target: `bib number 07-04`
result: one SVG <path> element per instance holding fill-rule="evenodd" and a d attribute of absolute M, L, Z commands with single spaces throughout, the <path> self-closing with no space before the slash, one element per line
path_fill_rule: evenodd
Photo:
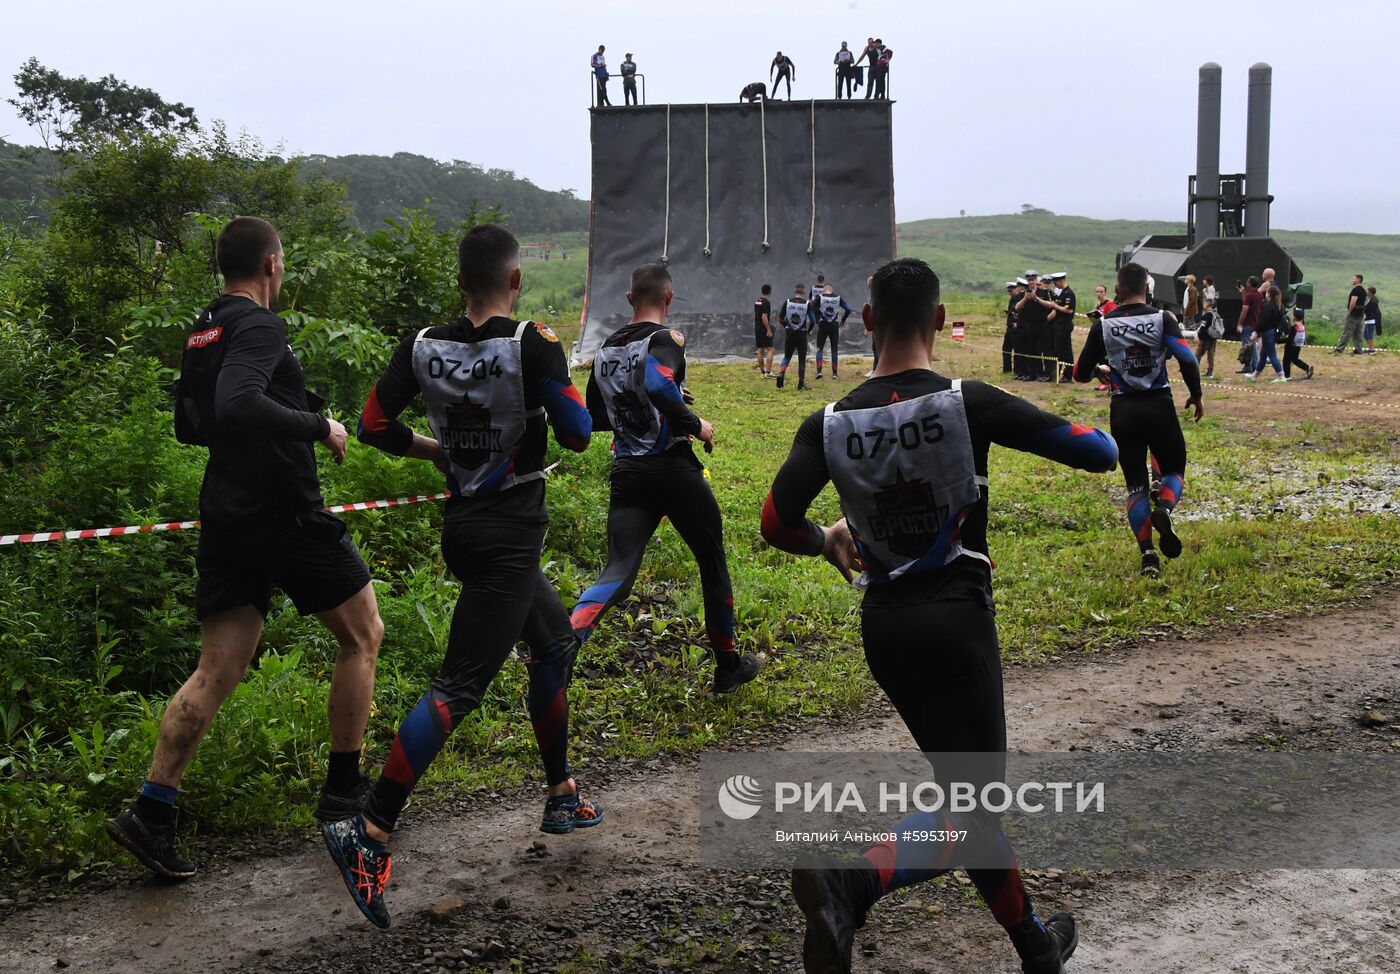
<path fill-rule="evenodd" d="M 888 444 L 892 449 L 895 445 L 906 450 L 913 450 L 925 445 L 934 445 L 944 438 L 944 428 L 938 421 L 939 414 L 935 413 L 917 422 L 911 420 L 902 424 L 897 428 L 877 428 L 849 434 L 846 441 L 847 457 L 852 460 L 875 459 Z"/>

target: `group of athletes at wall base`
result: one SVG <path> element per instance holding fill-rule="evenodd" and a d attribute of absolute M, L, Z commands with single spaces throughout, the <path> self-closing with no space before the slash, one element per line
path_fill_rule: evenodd
<path fill-rule="evenodd" d="M 330 629 L 340 647 L 328 694 L 330 762 L 315 812 L 330 856 L 358 910 L 378 927 L 387 927 L 392 835 L 417 782 L 520 642 L 530 676 L 527 702 L 548 790 L 540 829 L 565 836 L 604 823 L 602 805 L 583 797 L 569 763 L 569 687 L 576 658 L 608 609 L 630 592 L 650 536 L 667 517 L 697 558 L 717 693 L 733 692 L 760 674 L 761 657 L 738 651 L 720 511 L 692 444 L 715 450 L 717 430 L 691 408 L 683 334 L 665 325 L 675 290 L 667 267 L 652 263 L 635 269 L 627 296 L 634 314 L 593 357 L 585 396 L 573 386 L 561 341 L 547 326 L 512 316 L 522 281 L 518 241 L 500 226 L 477 226 L 460 240 L 456 275 L 468 310 L 453 321 L 404 335 L 364 404 L 356 432 L 361 444 L 440 469 L 449 492 L 440 536 L 444 561 L 460 585 L 441 668 L 399 728 L 374 781 L 360 767 L 383 626 L 365 562 L 338 519 L 325 512 L 315 465 L 318 442 L 342 463 L 350 434 L 318 410 L 273 304 L 285 273 L 281 240 L 268 222 L 245 216 L 227 224 L 215 246 L 225 288 L 188 331 L 176 404 L 176 436 L 208 448 L 196 569 L 202 649 L 197 668 L 165 709 L 150 771 L 133 804 L 107 824 L 111 836 L 160 876 L 185 879 L 197 870 L 176 845 L 175 808 L 180 780 L 216 713 L 255 655 L 274 586 Z M 993 442 L 1087 471 L 1110 472 L 1121 462 L 1129 491 L 1128 519 L 1148 575 L 1158 574 L 1157 549 L 1170 558 L 1182 553 L 1170 516 L 1181 497 L 1186 455 L 1165 367 L 1178 360 L 1198 420 L 1202 411 L 1198 370 L 1173 316 L 1147 305 L 1144 269 L 1131 263 L 1119 272 L 1120 305 L 1095 322 L 1073 377 L 1082 381 L 1104 361 L 1114 386 L 1110 433 L 1061 418 L 989 384 L 943 377 L 931 368 L 934 341 L 945 320 L 938 277 L 923 261 L 901 258 L 872 275 L 861 314 L 881 358 L 872 379 L 803 419 L 753 526 L 775 549 L 824 559 L 865 590 L 861 639 L 872 672 L 924 752 L 1005 752 L 1006 734 L 988 538 L 988 451 Z M 903 838 L 874 845 L 852 862 L 804 854 L 792 872 L 793 894 L 807 921 L 803 957 L 808 971 L 849 971 L 852 937 L 878 898 L 958 867 L 958 850 Z M 596 430 L 613 432 L 607 564 L 569 612 L 540 566 L 548 519 L 544 457 L 549 429 L 561 448 L 584 452 Z M 1072 916 L 1038 917 L 996 816 L 963 822 L 925 813 L 895 832 L 966 829 L 982 863 L 991 848 L 1003 866 L 970 870 L 970 877 L 1030 974 L 1057 974 L 1079 940 Z M 830 526 L 811 521 L 808 508 L 830 482 L 844 515 Z M 421 402 L 429 435 L 413 430 L 400 417 Z M 804 323 L 811 303 L 800 286 L 789 303 Z M 1149 498 L 1149 453 L 1158 465 L 1159 490 Z"/>
<path fill-rule="evenodd" d="M 815 333 L 815 379 L 823 378 L 824 356 L 829 347 L 832 379 L 839 378 L 839 346 L 841 329 L 852 313 L 852 308 L 820 272 L 810 287 L 800 282 L 794 285 L 793 292 L 774 309 L 771 284 L 762 284 L 759 297 L 754 301 L 754 323 L 756 367 L 763 378 L 776 378 L 776 388 L 784 388 L 788 369 L 795 356 L 798 362 L 798 390 L 807 390 L 806 367 L 811 339 Z M 776 373 L 772 369 L 778 334 L 782 335 L 783 357 Z"/>

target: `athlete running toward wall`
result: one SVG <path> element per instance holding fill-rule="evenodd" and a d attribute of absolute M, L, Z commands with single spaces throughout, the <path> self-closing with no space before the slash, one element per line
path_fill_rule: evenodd
<path fill-rule="evenodd" d="M 779 367 L 776 384 L 779 389 L 784 388 L 785 374 L 795 353 L 798 358 L 799 391 L 807 389 L 805 378 L 806 357 L 808 350 L 808 336 L 812 328 L 811 309 L 804 286 L 800 283 L 795 285 L 793 295 L 784 304 L 782 316 L 785 338 L 784 357 Z"/>
<path fill-rule="evenodd" d="M 383 630 L 368 569 L 339 520 L 323 510 L 314 446 L 321 442 L 339 464 L 345 456 L 347 433 L 341 424 L 317 413 L 300 365 L 287 342 L 285 322 L 270 310 L 284 277 L 283 246 L 273 225 L 254 217 L 232 219 L 216 238 L 215 257 L 225 291 L 199 316 L 185 342 L 175 417 L 177 439 L 209 447 L 200 500 L 201 529 L 197 556 L 196 613 L 201 623 L 201 653 L 196 669 L 164 709 L 150 770 L 133 805 L 106 824 L 108 833 L 153 872 L 172 880 L 193 876 L 197 867 L 175 847 L 174 812 L 180 781 L 223 701 L 238 686 L 258 646 L 274 585 L 282 588 L 302 615 L 313 614 L 335 635 L 339 648 L 327 698 L 330 735 L 329 772 L 314 814 L 324 822 L 355 814 L 369 786 L 360 772 L 360 751 L 372 700 L 376 661 Z"/>
<path fill-rule="evenodd" d="M 1157 548 L 1168 558 L 1180 556 L 1183 547 L 1173 528 L 1171 514 L 1182 497 L 1187 456 L 1184 438 L 1176 413 L 1166 367 L 1168 355 L 1176 359 L 1190 394 L 1186 406 L 1193 407 L 1196 422 L 1204 415 L 1199 364 L 1173 315 L 1147 304 L 1147 269 L 1130 261 L 1118 271 L 1119 305 L 1093 324 L 1074 370 L 1075 381 L 1088 383 L 1102 367 L 1098 364 L 1106 359 L 1111 392 L 1110 431 L 1119 445 L 1121 465 L 1128 491 L 1128 520 L 1141 552 L 1141 574 L 1156 579 L 1162 570 Z M 1154 500 L 1148 466 L 1149 452 L 1160 469 L 1158 489 Z M 1153 544 L 1153 528 L 1158 533 L 1158 547 Z"/>
<path fill-rule="evenodd" d="M 815 377 L 818 381 L 822 378 L 823 360 L 823 347 L 829 342 L 831 350 L 831 374 L 833 379 L 839 378 L 838 365 L 840 330 L 853 311 L 841 295 L 836 293 L 832 285 L 826 284 L 822 293 L 817 296 L 816 304 L 817 330 L 817 343 Z"/>
<path fill-rule="evenodd" d="M 441 670 L 401 725 L 362 815 L 321 828 L 325 842 L 360 910 L 379 928 L 390 925 L 384 895 L 390 872 L 389 838 L 413 789 L 454 728 L 475 708 L 518 640 L 530 647 L 528 706 L 545 769 L 549 795 L 540 829 L 560 834 L 600 823 L 603 809 L 581 798 L 567 761 L 568 709 L 566 690 L 578 643 L 558 595 L 539 566 L 548 521 L 543 464 L 548 420 L 561 447 L 580 452 L 588 448 L 591 418 L 570 378 L 562 346 L 548 327 L 510 317 L 521 286 L 518 242 L 506 229 L 488 223 L 467 231 L 458 248 L 458 282 L 470 309 L 453 323 L 405 336 L 364 405 L 359 439 L 391 454 L 429 461 L 443 469 L 451 495 L 444 512 L 442 538 L 443 560 L 461 583 Z M 433 438 L 417 434 L 396 417 L 421 395 Z"/>
<path fill-rule="evenodd" d="M 706 631 L 716 660 L 715 692 L 729 693 L 758 675 L 759 658 L 735 651 L 733 595 L 724 548 L 721 513 L 690 440 L 697 437 L 711 453 L 716 439 L 711 425 L 690 410 L 684 385 L 686 368 L 683 334 L 663 327 L 674 295 L 670 272 L 661 264 L 646 264 L 634 270 L 627 298 L 633 309 L 632 321 L 609 337 L 594 358 L 586 399 L 596 429 L 614 432 L 608 528 L 608 561 L 597 581 L 583 593 L 572 613 L 572 625 L 581 642 L 589 638 L 604 613 L 630 595 L 649 541 L 666 516 L 694 555 L 699 570 L 705 608 Z"/>
<path fill-rule="evenodd" d="M 804 420 L 763 508 L 761 533 L 773 546 L 799 555 L 824 556 L 850 579 L 852 566 L 863 568 L 862 639 L 870 670 L 925 753 L 986 752 L 1003 765 L 1006 746 L 1005 714 L 988 551 L 987 454 L 992 443 L 1036 454 L 1083 470 L 1110 471 L 1117 455 L 1112 439 L 1096 429 L 1075 425 L 987 384 L 948 379 L 929 368 L 934 336 L 945 322 L 937 275 L 922 261 L 904 258 L 887 264 L 874 274 L 862 318 L 874 332 L 881 359 L 874 378 Z M 808 853 L 800 858 L 792 878 L 794 894 L 807 919 L 803 961 L 809 974 L 850 971 L 853 935 L 880 896 L 942 874 L 957 863 L 929 851 L 929 844 L 902 839 L 873 846 L 854 864 Z M 1000 824 L 995 819 L 979 822 L 981 840 L 1001 868 L 971 868 L 968 875 L 1019 953 L 1026 974 L 1057 974 L 1078 943 L 1074 919 L 1063 912 L 1044 922 L 1036 915 Z M 807 520 L 808 508 L 829 480 L 835 485 L 845 517 L 828 528 Z M 947 828 L 925 814 L 904 822 L 893 831 Z"/>

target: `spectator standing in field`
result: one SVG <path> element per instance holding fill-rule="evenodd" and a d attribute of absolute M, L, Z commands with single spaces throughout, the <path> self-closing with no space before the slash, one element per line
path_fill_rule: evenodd
<path fill-rule="evenodd" d="M 1283 365 L 1285 381 L 1291 381 L 1293 366 L 1303 370 L 1307 379 L 1312 379 L 1315 370 L 1300 358 L 1301 350 L 1306 343 L 1306 333 L 1303 309 L 1294 308 L 1289 336 L 1286 344 Z"/>
<path fill-rule="evenodd" d="M 1202 301 L 1208 300 L 1215 304 L 1219 302 L 1219 294 L 1214 281 L 1213 277 L 1208 276 L 1203 279 L 1203 285 L 1200 296 Z"/>
<path fill-rule="evenodd" d="M 1224 324 L 1222 316 L 1216 311 L 1214 299 L 1206 298 L 1203 303 L 1203 309 L 1193 320 L 1197 328 L 1197 359 L 1206 364 L 1205 378 L 1213 378 L 1216 343 L 1224 334 Z"/>
<path fill-rule="evenodd" d="M 624 105 L 638 105 L 637 87 L 636 80 L 637 66 L 631 53 L 627 53 L 621 67 L 621 73 L 623 81 L 624 95 Z"/>
<path fill-rule="evenodd" d="M 1353 285 L 1349 294 L 1345 319 L 1340 340 L 1333 350 L 1334 354 L 1341 353 L 1349 342 L 1352 344 L 1352 354 L 1362 354 L 1361 342 L 1364 323 L 1364 315 L 1368 297 L 1367 290 L 1363 287 L 1364 275 L 1356 274 L 1353 278 Z"/>
<path fill-rule="evenodd" d="M 1184 320 L 1188 322 L 1194 321 L 1200 310 L 1199 301 L 1199 293 L 1197 288 L 1195 275 L 1187 275 L 1185 279 L 1186 289 L 1183 305 Z"/>
<path fill-rule="evenodd" d="M 1005 286 L 1008 296 L 1008 300 L 1005 315 L 1005 330 L 1002 346 L 1002 373 L 1014 374 L 1015 331 L 1017 315 L 1016 304 L 1019 299 L 1022 285 L 1016 281 L 1009 281 Z"/>
<path fill-rule="evenodd" d="M 589 61 L 596 80 L 598 107 L 610 106 L 607 90 L 608 73 L 605 55 L 605 46 L 600 44 L 596 52 Z"/>
<path fill-rule="evenodd" d="M 1379 303 L 1376 294 L 1376 289 L 1373 285 L 1367 289 L 1368 297 L 1363 314 L 1364 326 L 1364 336 L 1369 354 L 1375 354 L 1374 340 L 1376 335 L 1381 334 L 1382 321 Z"/>
<path fill-rule="evenodd" d="M 849 100 L 851 96 L 854 77 L 854 62 L 855 56 L 848 46 L 848 42 L 843 41 L 832 62 L 836 65 L 836 99 L 842 99 L 842 89 L 844 84 L 845 93 L 844 97 Z"/>
<path fill-rule="evenodd" d="M 770 80 L 772 88 L 773 97 L 776 97 L 778 85 L 786 80 L 787 97 L 790 101 L 792 83 L 795 79 L 795 65 L 791 58 L 787 57 L 779 49 L 770 65 Z"/>
<path fill-rule="evenodd" d="M 767 378 L 771 376 L 774 342 L 774 336 L 771 317 L 772 312 L 770 298 L 772 290 L 771 284 L 764 284 L 761 288 L 761 296 L 754 303 L 754 321 L 757 367 L 762 377 Z"/>
<path fill-rule="evenodd" d="M 1277 353 L 1277 336 L 1287 323 L 1282 300 L 1282 291 L 1274 285 L 1267 293 L 1261 309 L 1255 337 L 1258 348 L 1255 357 L 1257 364 L 1253 371 L 1244 375 L 1247 380 L 1254 381 L 1266 362 L 1272 365 L 1276 374 L 1274 382 L 1286 382 L 1283 368 Z"/>
<path fill-rule="evenodd" d="M 1095 287 L 1095 309 L 1086 315 L 1097 322 L 1116 309 L 1116 302 L 1108 296 L 1106 285 L 1100 284 Z M 1112 387 L 1106 382 L 1102 382 L 1095 387 L 1095 391 L 1100 392 L 1111 391 Z"/>
<path fill-rule="evenodd" d="M 1260 278 L 1251 276 L 1240 290 L 1242 305 L 1238 323 L 1241 341 L 1240 368 L 1236 373 L 1250 375 L 1257 371 L 1257 365 L 1253 340 L 1264 301 L 1258 290 Z"/>

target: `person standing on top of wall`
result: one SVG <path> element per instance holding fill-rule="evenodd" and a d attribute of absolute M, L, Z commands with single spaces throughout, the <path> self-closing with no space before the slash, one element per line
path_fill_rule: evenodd
<path fill-rule="evenodd" d="M 621 65 L 621 73 L 623 81 L 624 97 L 624 105 L 638 105 L 636 78 L 637 66 L 632 55 L 629 51 Z"/>
<path fill-rule="evenodd" d="M 852 89 L 854 77 L 854 66 L 855 54 L 849 49 L 848 42 L 843 41 L 832 62 L 836 65 L 836 98 L 841 100 L 843 83 L 845 90 L 845 98 L 850 99 L 852 95 Z"/>
<path fill-rule="evenodd" d="M 775 98 L 778 85 L 786 79 L 787 85 L 787 96 L 790 101 L 792 83 L 795 79 L 795 65 L 791 58 L 787 57 L 779 50 L 770 65 L 770 80 L 772 87 L 772 94 Z"/>
<path fill-rule="evenodd" d="M 608 73 L 605 55 L 605 45 L 599 45 L 597 52 L 590 58 L 590 64 L 596 80 L 597 96 L 597 103 L 599 107 L 610 106 L 607 90 Z"/>

